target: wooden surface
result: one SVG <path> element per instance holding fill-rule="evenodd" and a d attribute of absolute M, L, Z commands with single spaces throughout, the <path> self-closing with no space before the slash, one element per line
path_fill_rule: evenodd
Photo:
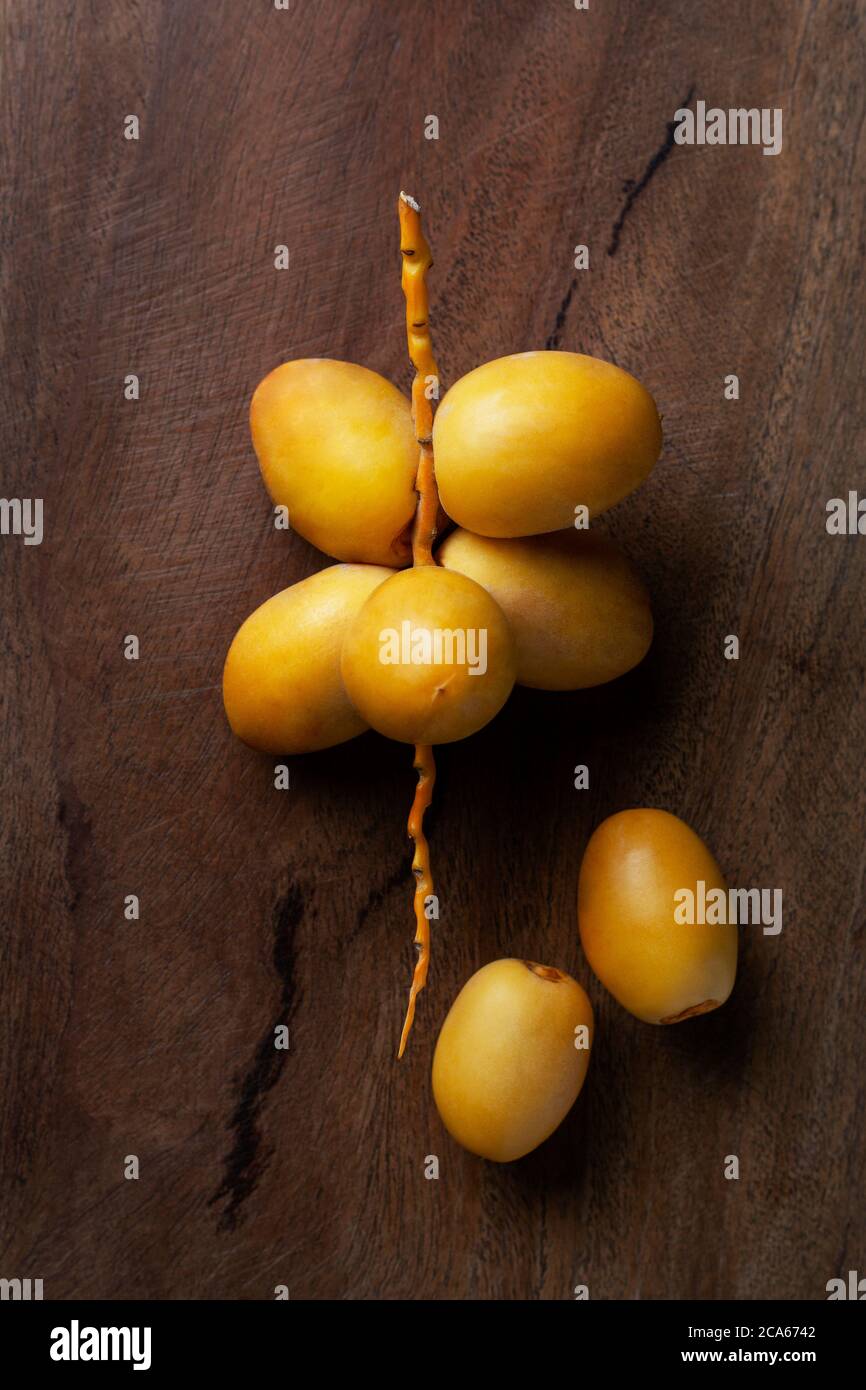
<path fill-rule="evenodd" d="M 45 499 L 44 544 L 3 536 L 2 833 L 3 877 L 0 1276 L 43 1277 L 46 1297 L 271 1298 L 280 1283 L 296 1298 L 569 1298 L 579 1282 L 596 1298 L 825 1297 L 826 1280 L 864 1266 L 864 538 L 827 535 L 824 504 L 863 483 L 863 5 L 808 0 L 718 4 L 534 0 L 375 3 L 157 0 L 3 3 L 3 495 Z M 247 406 L 257 380 L 286 357 L 327 354 L 364 363 L 408 387 L 394 197 L 402 186 L 421 199 L 434 252 L 431 323 L 446 385 L 489 357 L 548 344 L 595 353 L 637 373 L 664 413 L 666 449 L 649 483 L 605 520 L 647 576 L 658 635 L 643 668 L 611 687 L 575 696 L 521 692 L 480 736 L 443 750 L 430 836 L 442 905 L 430 979 L 406 1058 L 394 1059 L 413 956 L 407 815 L 413 788 L 410 751 L 371 734 L 330 753 L 291 760 L 291 791 L 273 789 L 273 761 L 232 741 L 220 705 L 221 662 L 236 627 L 267 596 L 327 563 L 299 537 L 275 531 L 248 437 Z M 582 850 L 595 823 L 614 810 L 643 803 L 675 810 L 707 838 L 733 884 L 784 889 L 782 936 L 743 929 L 739 984 L 725 1009 L 681 1026 L 653 1030 L 622 1012 L 590 974 L 576 937 L 575 896 Z M 499 1168 L 462 1153 L 440 1128 L 428 1082 L 436 1032 L 459 986 L 485 961 L 523 955 L 575 972 L 597 1008 L 598 1038 L 587 1087 L 561 1131 L 526 1161 Z M 699 98 L 720 106 L 783 107 L 784 149 L 677 147 L 666 129 L 677 106 Z M 573 271 L 575 244 L 590 246 L 590 271 Z M 589 764 L 591 790 L 573 790 L 575 764 Z M 740 1156 L 740 1182 L 724 1181 L 724 1155 Z M 127 373 L 141 376 L 141 400 L 123 400 Z M 140 921 L 124 920 L 125 895 L 140 895 Z M 290 1025 L 291 1051 L 273 1049 L 278 1023 Z M 127 114 L 141 117 L 140 141 L 122 138 Z M 290 247 L 290 271 L 273 269 L 276 244 Z M 740 401 L 722 397 L 729 372 L 740 375 Z M 740 636 L 740 661 L 722 658 L 729 633 Z M 140 660 L 123 659 L 128 633 L 140 637 Z M 439 116 L 439 141 L 423 138 L 426 115 Z M 139 1156 L 139 1181 L 124 1179 L 126 1155 Z M 439 1181 L 423 1177 L 429 1154 L 440 1157 Z"/>

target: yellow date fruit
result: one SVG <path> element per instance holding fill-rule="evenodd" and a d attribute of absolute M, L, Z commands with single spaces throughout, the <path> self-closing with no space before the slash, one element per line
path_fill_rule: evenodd
<path fill-rule="evenodd" d="M 383 566 L 336 564 L 272 596 L 246 619 L 230 645 L 223 672 L 223 701 L 232 731 L 251 747 L 271 753 L 297 754 L 319 750 L 344 742 L 363 732 L 368 727 L 350 702 L 340 676 L 340 653 L 346 629 L 371 592 L 396 571 Z"/>
<path fill-rule="evenodd" d="M 573 527 L 577 508 L 584 505 L 592 516 L 605 510 L 637 488 L 649 474 L 661 450 L 662 434 L 658 412 L 651 396 L 638 381 L 620 368 L 590 356 L 556 351 L 532 351 L 497 359 L 480 366 L 456 382 L 442 399 L 436 414 L 433 435 L 436 475 L 443 508 L 458 524 L 477 534 L 498 537 L 518 537 Z"/>
<path fill-rule="evenodd" d="M 587 846 L 580 873 L 578 903 L 579 932 L 587 960 L 601 982 L 629 1012 L 648 1023 L 669 1024 L 716 1009 L 729 998 L 735 979 L 738 945 L 736 925 L 684 921 L 688 892 L 696 904 L 702 895 L 721 889 L 727 903 L 727 886 L 715 859 L 699 836 L 679 818 L 659 809 L 633 809 L 614 814 L 597 827 Z"/>
<path fill-rule="evenodd" d="M 386 379 L 362 366 L 328 359 L 300 359 L 282 364 L 264 378 L 253 395 L 250 413 L 251 434 L 264 481 L 273 502 L 288 507 L 290 527 L 325 553 L 343 561 L 372 563 L 397 567 L 408 563 L 411 553 L 409 527 L 417 505 L 414 485 L 418 456 L 408 399 Z"/>
<path fill-rule="evenodd" d="M 479 1156 L 503 1163 L 515 1160 L 535 1149 L 557 1128 L 577 1098 L 586 1077 L 593 1034 L 593 1015 L 589 1000 L 578 982 L 557 969 L 518 959 L 501 959 L 482 967 L 464 986 L 443 1023 L 434 1055 L 432 1078 L 434 1098 L 443 1123 L 460 1145 Z"/>
<path fill-rule="evenodd" d="M 445 568 L 467 575 L 488 590 L 505 613 L 514 634 L 517 657 L 517 684 L 547 690 L 572 690 L 598 685 L 620 676 L 643 660 L 652 640 L 653 622 L 648 594 L 636 570 L 611 539 L 602 534 L 573 529 L 521 539 L 485 538 L 459 528 L 446 538 L 436 557 Z"/>
<path fill-rule="evenodd" d="M 413 744 L 436 744 L 457 741 L 475 732 L 492 719 L 506 701 L 514 683 L 515 665 L 513 636 L 502 611 L 486 591 L 472 580 L 430 564 L 396 573 L 372 593 L 346 632 L 341 659 L 343 682 L 353 704 L 368 724 L 389 738 Z"/>

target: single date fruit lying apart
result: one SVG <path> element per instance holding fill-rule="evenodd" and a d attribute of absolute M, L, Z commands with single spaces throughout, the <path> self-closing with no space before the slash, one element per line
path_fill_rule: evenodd
<path fill-rule="evenodd" d="M 391 382 L 363 366 L 327 359 L 299 359 L 282 364 L 266 376 L 253 395 L 250 412 L 252 438 L 264 481 L 273 502 L 288 507 L 291 528 L 329 555 L 346 562 L 360 561 L 397 567 L 407 564 L 411 556 L 409 530 L 416 506 L 414 486 L 418 454 L 409 401 Z"/>
<path fill-rule="evenodd" d="M 443 397 L 434 420 L 433 445 L 439 494 L 446 513 L 461 526 L 477 534 L 498 537 L 525 536 L 573 527 L 577 508 L 584 505 L 593 516 L 621 500 L 647 479 L 663 444 L 660 419 L 653 398 L 637 380 L 617 366 L 586 355 L 556 351 L 531 351 L 486 362 L 457 381 Z"/>
<path fill-rule="evenodd" d="M 679 818 L 663 810 L 635 809 L 614 814 L 597 827 L 588 844 L 580 871 L 578 903 L 579 932 L 586 957 L 598 978 L 629 1012 L 648 1023 L 667 1024 L 711 1011 L 727 1001 L 735 980 L 738 945 L 736 925 L 676 922 L 676 893 L 685 888 L 695 893 L 699 879 L 710 889 L 728 890 L 719 867 L 701 838 Z"/>
<path fill-rule="evenodd" d="M 611 539 L 602 534 L 574 529 L 519 539 L 487 538 L 459 529 L 446 538 L 436 556 L 442 567 L 469 576 L 488 590 L 505 614 L 515 638 L 518 684 L 546 690 L 573 690 L 597 685 L 617 678 L 643 660 L 652 640 L 653 622 L 648 593 L 636 570 Z"/>
<path fill-rule="evenodd" d="M 584 991 L 574 979 L 555 968 L 517 959 L 500 959 L 485 966 L 470 978 L 455 1000 L 443 1024 L 434 1055 L 432 1078 L 434 1098 L 444 1125 L 459 1144 L 475 1154 L 501 1163 L 516 1160 L 537 1147 L 557 1128 L 577 1098 L 587 1074 L 593 1031 L 592 1007 Z"/>
<path fill-rule="evenodd" d="M 246 619 L 234 638 L 226 658 L 223 675 L 223 696 L 226 713 L 233 732 L 250 746 L 264 752 L 294 754 L 321 750 L 355 737 L 369 727 L 348 699 L 340 674 L 340 654 L 346 630 L 371 592 L 396 571 L 373 565 L 334 565 L 270 597 Z"/>

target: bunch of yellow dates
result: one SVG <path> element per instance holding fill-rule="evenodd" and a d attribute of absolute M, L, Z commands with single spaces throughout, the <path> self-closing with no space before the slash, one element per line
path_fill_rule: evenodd
<path fill-rule="evenodd" d="M 456 382 L 439 403 L 431 436 L 444 532 L 433 563 L 410 568 L 418 448 L 408 399 L 391 383 L 362 366 L 322 359 L 289 361 L 264 379 L 253 396 L 250 427 L 263 478 L 274 503 L 288 508 L 291 527 L 339 562 L 270 598 L 239 628 L 224 666 L 224 703 L 232 729 L 246 744 L 273 753 L 305 753 L 341 743 L 371 727 L 389 738 L 417 745 L 448 743 L 471 735 L 498 714 L 515 683 L 544 690 L 575 690 L 611 681 L 641 662 L 652 640 L 653 621 L 647 590 L 630 562 L 607 536 L 579 525 L 620 501 L 648 476 L 661 450 L 659 414 L 649 393 L 627 372 L 590 356 L 543 350 L 489 361 Z M 590 1001 L 575 979 L 555 968 L 509 959 L 487 964 L 464 985 L 442 1027 L 433 1064 L 433 1094 L 447 1130 L 467 1149 L 499 1162 L 531 1151 L 557 1127 L 580 1092 L 589 1062 L 593 1024 Z M 677 925 L 673 893 L 703 878 L 709 888 L 723 883 L 706 846 L 683 822 L 663 811 L 637 810 L 616 814 L 597 828 L 586 850 L 579 883 L 579 929 L 586 957 L 599 978 L 626 1009 L 651 1024 L 675 1022 L 723 1004 L 733 985 L 737 949 L 735 927 Z"/>

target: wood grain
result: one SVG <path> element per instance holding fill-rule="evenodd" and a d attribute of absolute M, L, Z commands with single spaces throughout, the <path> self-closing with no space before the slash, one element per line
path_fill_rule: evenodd
<path fill-rule="evenodd" d="M 46 1298 L 270 1298 L 280 1282 L 298 1299 L 568 1298 L 579 1281 L 597 1298 L 823 1298 L 827 1279 L 864 1266 L 864 575 L 866 538 L 827 536 L 825 502 L 863 484 L 863 6 L 846 0 L 716 4 L 497 0 L 293 2 L 287 13 L 262 0 L 57 0 L 50 8 L 6 0 L 2 8 L 3 495 L 45 499 L 43 545 L 2 537 L 4 637 L 0 773 L 3 877 L 0 1276 L 43 1277 Z M 274 531 L 249 441 L 245 412 L 256 381 L 288 356 L 330 355 L 364 363 L 408 387 L 394 200 L 401 186 L 419 197 L 433 248 L 432 323 L 445 385 L 489 357 L 546 344 L 598 354 L 635 372 L 661 403 L 667 444 L 653 478 L 605 522 L 644 571 L 654 598 L 658 637 L 644 666 L 612 687 L 574 696 L 521 691 L 480 736 L 442 750 L 429 834 L 443 913 L 408 1055 L 394 1059 L 411 964 L 410 751 L 369 735 L 333 752 L 292 760 L 290 792 L 273 789 L 273 762 L 233 742 L 220 709 L 221 662 L 236 626 L 266 597 L 324 564 L 301 538 Z M 745 928 L 738 988 L 724 1010 L 667 1031 L 645 1027 L 619 1009 L 589 973 L 577 940 L 574 899 L 582 850 L 595 823 L 615 809 L 644 803 L 675 810 L 705 836 L 734 884 L 783 888 L 785 927 L 776 939 Z M 433 1043 L 449 1003 L 473 969 L 500 955 L 527 955 L 576 973 L 597 1009 L 598 1043 L 585 1093 L 558 1134 L 524 1162 L 498 1168 L 458 1151 L 441 1129 L 428 1086 Z M 668 126 L 683 101 L 784 108 L 783 152 L 672 145 Z M 573 790 L 575 764 L 589 764 L 590 791 Z M 723 660 L 725 634 L 740 636 L 740 661 Z M 141 400 L 123 400 L 128 372 L 141 376 Z M 722 1178 L 728 1153 L 741 1156 L 740 1182 Z M 722 397 L 728 372 L 740 375 L 741 400 Z M 277 1024 L 290 1026 L 290 1052 L 272 1048 Z M 573 270 L 575 244 L 590 247 L 590 270 Z M 290 271 L 274 271 L 276 244 L 290 247 Z M 140 895 L 140 921 L 123 919 L 128 893 Z M 142 122 L 139 142 L 122 138 L 128 113 Z M 140 660 L 123 659 L 128 633 L 140 637 Z M 427 1154 L 441 1160 L 439 1181 L 424 1180 Z M 139 1181 L 123 1178 L 129 1154 L 140 1157 Z M 423 138 L 429 113 L 439 116 L 439 140 Z"/>

